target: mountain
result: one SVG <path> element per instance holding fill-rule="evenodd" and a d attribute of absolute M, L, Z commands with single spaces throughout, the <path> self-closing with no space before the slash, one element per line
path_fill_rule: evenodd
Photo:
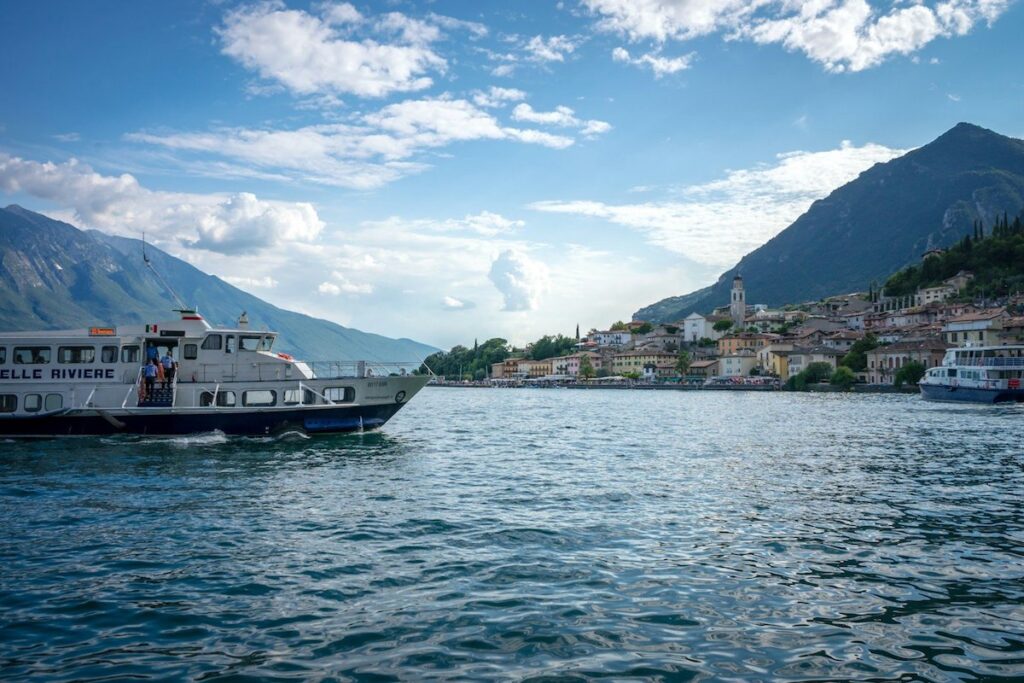
<path fill-rule="evenodd" d="M 83 230 L 14 205 L 0 210 L 0 331 L 70 328 L 151 322 L 173 318 L 174 298 L 143 263 L 141 241 Z M 270 329 L 281 333 L 275 348 L 309 360 L 339 360 L 418 361 L 438 349 L 409 339 L 393 339 L 341 326 L 334 323 L 278 308 L 149 245 L 146 251 L 155 269 L 188 305 L 195 305 L 211 324 L 233 324 L 244 310 L 248 313 L 252 329 Z"/>
<path fill-rule="evenodd" d="M 973 230 L 973 221 L 980 220 L 988 227 L 1005 212 L 1012 216 L 1024 209 L 1024 141 L 962 122 L 932 142 L 891 161 L 875 165 L 812 206 L 785 230 L 745 257 L 714 284 L 689 294 L 665 299 L 634 312 L 634 319 L 662 322 L 676 320 L 694 311 L 705 313 L 728 303 L 733 276 L 742 274 L 748 301 L 772 306 L 817 299 L 830 295 L 867 289 L 871 281 L 883 282 L 894 272 L 919 259 L 928 248 L 950 246 Z"/>

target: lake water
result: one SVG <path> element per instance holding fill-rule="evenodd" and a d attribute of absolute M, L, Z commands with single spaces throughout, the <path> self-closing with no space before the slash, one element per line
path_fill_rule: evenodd
<path fill-rule="evenodd" d="M 1024 406 L 986 407 L 922 403 L 917 397 L 694 392 L 426 389 L 380 433 L 321 438 L 231 439 L 212 434 L 185 439 L 119 439 L 0 443 L 0 677 L 7 680 L 198 679 L 208 680 L 642 678 L 672 680 L 967 680 L 1024 678 Z"/>

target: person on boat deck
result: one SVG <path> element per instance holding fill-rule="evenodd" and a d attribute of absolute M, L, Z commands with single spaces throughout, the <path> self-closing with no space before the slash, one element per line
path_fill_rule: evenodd
<path fill-rule="evenodd" d="M 160 361 L 163 371 L 162 388 L 167 389 L 173 381 L 177 368 L 177 364 L 172 355 L 172 351 L 169 347 Z"/>
<path fill-rule="evenodd" d="M 159 368 L 155 359 L 151 359 L 146 365 L 144 369 L 145 387 L 145 396 L 151 396 L 154 390 L 154 386 L 158 375 Z"/>
<path fill-rule="evenodd" d="M 150 361 L 157 361 L 159 358 L 159 354 L 158 350 L 156 346 L 152 344 L 147 344 L 146 350 L 147 358 L 147 363 Z"/>

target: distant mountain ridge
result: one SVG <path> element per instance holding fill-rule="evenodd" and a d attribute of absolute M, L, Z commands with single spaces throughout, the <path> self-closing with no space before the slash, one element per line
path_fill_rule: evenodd
<path fill-rule="evenodd" d="M 83 230 L 14 205 L 0 210 L 0 331 L 67 328 L 151 322 L 173 318 L 174 299 L 147 268 L 141 257 L 141 241 Z M 338 360 L 419 361 L 438 349 L 409 339 L 394 339 L 341 326 L 334 323 L 278 308 L 149 245 L 146 251 L 155 268 L 189 305 L 196 305 L 210 324 L 231 324 L 246 310 L 253 329 L 270 329 L 280 333 L 277 348 L 307 360 Z"/>
<path fill-rule="evenodd" d="M 789 227 L 746 256 L 713 285 L 683 296 L 671 297 L 634 312 L 634 319 L 661 322 L 677 320 L 694 311 L 705 313 L 728 302 L 733 276 L 742 275 L 749 302 L 779 305 L 817 299 L 825 296 L 867 289 L 871 281 L 883 282 L 893 273 L 918 259 L 928 248 L 949 246 L 972 231 L 973 221 L 981 219 L 987 226 L 1005 212 L 1012 216 L 1024 209 L 1024 142 L 968 123 L 960 123 L 932 142 L 889 162 L 877 164 L 823 199 L 817 201 Z"/>

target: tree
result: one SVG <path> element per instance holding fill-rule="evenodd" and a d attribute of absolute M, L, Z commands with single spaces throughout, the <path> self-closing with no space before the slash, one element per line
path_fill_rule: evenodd
<path fill-rule="evenodd" d="M 803 373 L 806 373 L 805 378 L 808 383 L 816 383 L 824 381 L 830 378 L 834 370 L 832 364 L 825 362 L 814 362 L 809 364 Z"/>
<path fill-rule="evenodd" d="M 611 327 L 610 326 L 610 331 L 625 331 L 629 329 L 626 324 L 620 320 L 613 323 Z"/>
<path fill-rule="evenodd" d="M 685 377 L 692 363 L 691 355 L 685 351 L 681 351 L 678 356 L 675 364 L 675 368 L 681 377 Z"/>
<path fill-rule="evenodd" d="M 580 360 L 579 369 L 578 373 L 581 378 L 586 379 L 590 379 L 596 376 L 596 372 L 589 356 L 587 355 L 583 355 Z"/>
<path fill-rule="evenodd" d="M 473 350 L 459 345 L 446 352 L 438 352 L 427 357 L 417 372 L 422 375 L 432 371 L 437 375 L 452 378 L 462 378 L 467 375 L 471 377 L 488 376 L 491 365 L 504 361 L 509 357 L 510 351 L 507 340 L 499 338 L 493 338 L 481 344 L 475 342 Z"/>
<path fill-rule="evenodd" d="M 832 374 L 830 380 L 830 384 L 841 387 L 845 390 L 849 390 L 856 380 L 856 376 L 851 369 L 845 366 L 839 366 Z"/>
<path fill-rule="evenodd" d="M 916 385 L 924 375 L 926 370 L 923 364 L 917 361 L 909 361 L 902 366 L 896 373 L 894 379 L 894 384 L 898 387 L 908 384 Z"/>
<path fill-rule="evenodd" d="M 637 327 L 634 331 L 637 334 L 646 334 L 650 333 L 653 329 L 652 323 L 644 322 L 643 324 Z"/>
<path fill-rule="evenodd" d="M 855 372 L 863 372 L 867 367 L 866 353 L 871 350 L 880 346 L 875 335 L 869 334 L 857 341 L 852 345 L 849 351 L 840 361 L 840 365 L 847 367 Z"/>
<path fill-rule="evenodd" d="M 639 380 L 641 376 L 640 372 L 634 371 L 630 371 L 628 372 L 622 373 L 622 376 L 627 379 L 634 380 Z"/>
<path fill-rule="evenodd" d="M 530 352 L 530 357 L 534 360 L 544 360 L 566 354 L 574 347 L 576 342 L 571 338 L 560 335 L 554 336 L 546 335 L 532 344 Z"/>
<path fill-rule="evenodd" d="M 723 332 L 732 328 L 733 324 L 733 320 L 727 320 L 723 319 L 715 322 L 713 326 L 713 330 L 717 332 Z"/>

